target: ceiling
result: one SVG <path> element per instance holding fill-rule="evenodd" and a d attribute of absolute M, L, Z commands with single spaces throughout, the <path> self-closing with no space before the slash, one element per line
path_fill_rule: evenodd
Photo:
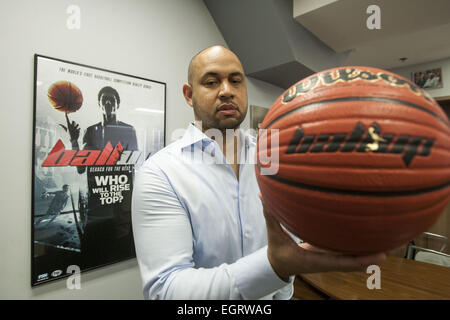
<path fill-rule="evenodd" d="M 371 65 L 387 69 L 437 60 L 450 57 L 450 0 L 335 0 L 331 1 L 313 0 L 317 7 L 311 7 L 311 0 L 293 0 L 293 13 L 294 19 L 305 27 L 336 52 L 350 51 L 346 63 L 350 65 Z M 374 11 L 366 12 L 367 8 L 374 3 L 380 8 L 380 29 L 370 30 L 367 26 L 367 22 L 374 15 Z M 399 59 L 404 57 L 408 59 L 403 62 Z"/>
<path fill-rule="evenodd" d="M 226 0 L 204 0 L 204 1 L 230 49 L 240 57 L 247 75 L 284 88 L 315 72 L 329 68 L 347 65 L 365 65 L 388 69 L 432 61 L 450 57 L 450 0 Z M 369 30 L 366 21 L 374 14 L 365 12 L 372 3 L 380 7 L 380 29 Z M 400 61 L 405 57 L 407 61 Z"/>

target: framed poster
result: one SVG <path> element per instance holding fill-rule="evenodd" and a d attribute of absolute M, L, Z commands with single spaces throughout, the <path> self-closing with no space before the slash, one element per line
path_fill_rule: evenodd
<path fill-rule="evenodd" d="M 265 116 L 269 110 L 270 109 L 258 106 L 252 105 L 250 107 L 250 125 L 251 129 L 254 129 L 257 133 L 259 130 L 260 126 L 263 121 Z"/>
<path fill-rule="evenodd" d="M 32 193 L 32 286 L 70 275 L 68 269 L 84 271 L 135 257 L 131 223 L 131 198 L 135 170 L 153 153 L 164 147 L 165 135 L 165 110 L 166 88 L 165 83 L 35 54 L 34 110 Z"/>
<path fill-rule="evenodd" d="M 442 69 L 440 68 L 437 68 L 433 69 L 416 71 L 412 72 L 412 78 L 413 82 L 421 88 L 426 89 L 434 89 L 443 88 L 442 77 Z"/>

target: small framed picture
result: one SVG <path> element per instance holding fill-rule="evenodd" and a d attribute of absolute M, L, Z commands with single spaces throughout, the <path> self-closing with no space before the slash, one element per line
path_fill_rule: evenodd
<path fill-rule="evenodd" d="M 421 71 L 416 71 L 412 73 L 412 78 L 413 82 L 421 88 L 426 89 L 434 89 L 441 88 L 443 87 L 442 78 L 442 72 L 441 68 L 434 68 L 436 69 L 432 69 Z"/>
<path fill-rule="evenodd" d="M 257 133 L 260 127 L 260 126 L 263 121 L 265 116 L 269 109 L 268 108 L 252 105 L 250 107 L 250 125 L 251 129 L 254 129 Z"/>

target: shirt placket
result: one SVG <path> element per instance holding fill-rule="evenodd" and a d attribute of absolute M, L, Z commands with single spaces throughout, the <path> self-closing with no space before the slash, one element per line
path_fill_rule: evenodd
<path fill-rule="evenodd" d="M 219 164 L 224 164 L 228 172 L 232 177 L 233 184 L 233 188 L 235 191 L 235 199 L 237 208 L 238 230 L 240 238 L 241 246 L 241 256 L 244 256 L 244 241 L 243 226 L 241 214 L 240 186 L 239 182 L 231 166 L 228 162 L 217 143 L 212 143 L 214 146 L 214 155 L 213 155 Z"/>
<path fill-rule="evenodd" d="M 242 181 L 241 176 L 247 162 L 247 157 L 249 149 L 248 141 L 244 140 L 244 145 L 240 151 L 239 166 L 239 187 L 238 192 L 239 210 L 239 214 L 241 211 L 241 209 L 246 210 L 245 205 L 244 193 L 245 189 L 245 185 L 243 186 L 241 185 Z M 243 237 L 242 250 L 243 256 L 248 255 L 248 248 L 250 247 L 249 243 L 251 240 L 251 236 L 250 231 L 244 217 L 241 220 L 241 228 Z"/>

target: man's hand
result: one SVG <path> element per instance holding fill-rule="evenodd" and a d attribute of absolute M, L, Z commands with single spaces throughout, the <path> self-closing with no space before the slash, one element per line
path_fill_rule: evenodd
<path fill-rule="evenodd" d="M 263 203 L 264 213 L 268 234 L 268 258 L 274 270 L 280 278 L 286 279 L 293 275 L 305 273 L 309 273 L 333 271 L 365 271 L 369 265 L 376 264 L 386 259 L 386 253 L 381 253 L 362 256 L 352 256 L 328 251 L 317 248 L 307 243 L 303 243 L 299 245 L 283 230 L 279 222 L 273 216 L 265 206 L 261 194 L 260 197 Z"/>

